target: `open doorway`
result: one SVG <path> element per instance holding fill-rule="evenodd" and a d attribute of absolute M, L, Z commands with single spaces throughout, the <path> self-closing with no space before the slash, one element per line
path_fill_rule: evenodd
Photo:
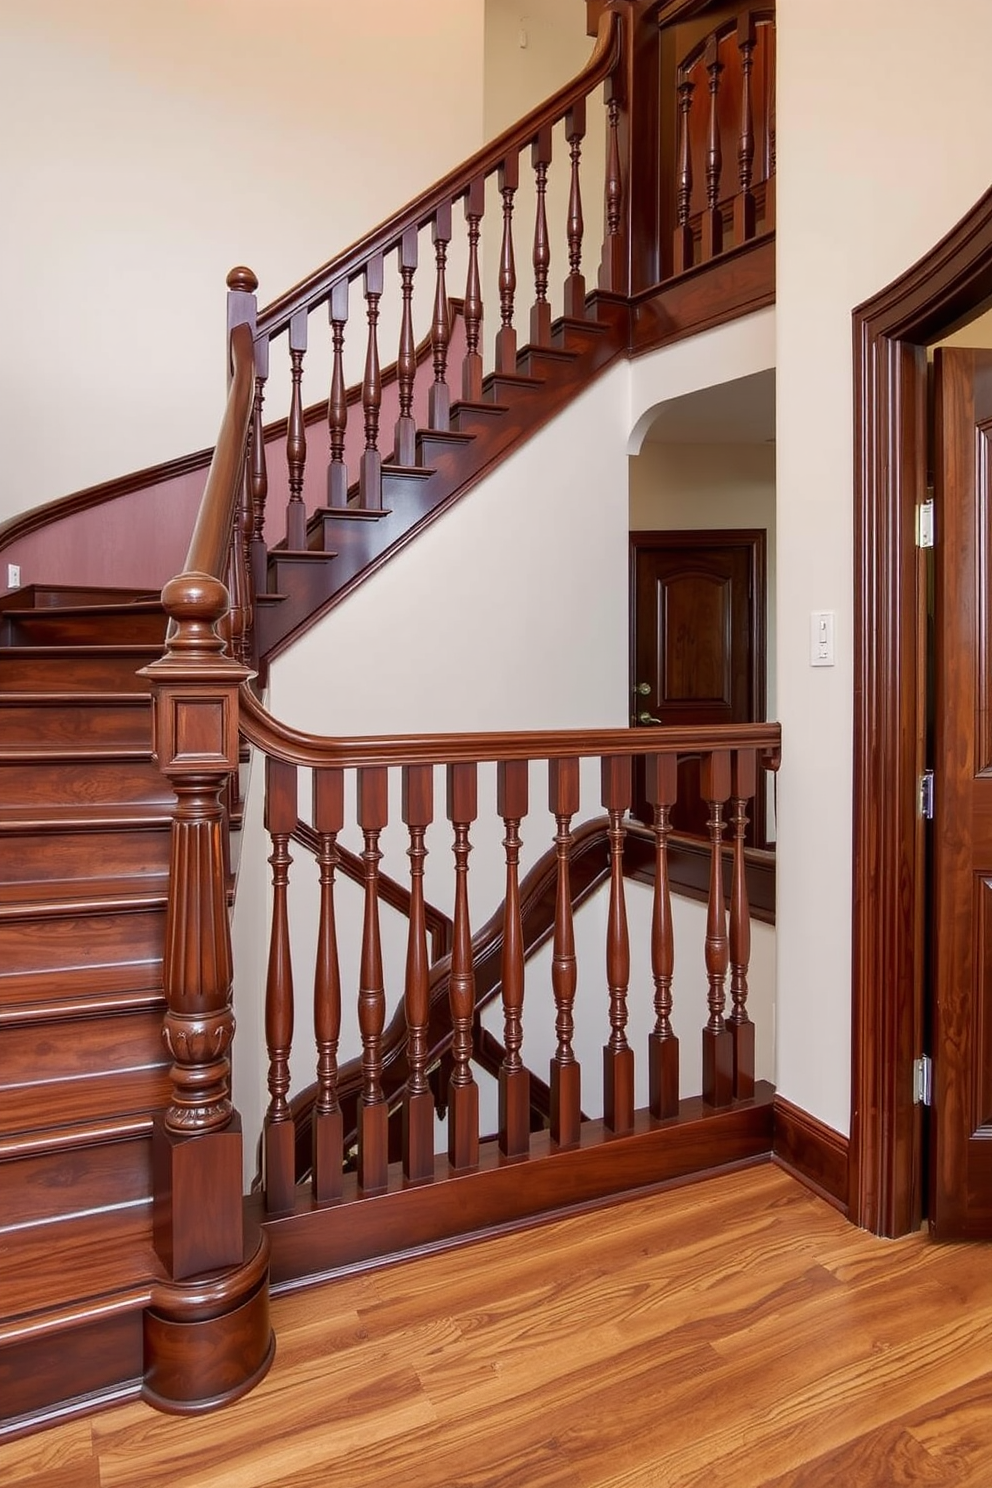
<path fill-rule="evenodd" d="M 775 373 L 770 369 L 658 403 L 638 454 L 629 463 L 631 548 L 630 591 L 630 716 L 634 725 L 749 722 L 775 716 Z M 689 760 L 680 773 L 679 799 L 672 821 L 678 831 L 706 835 L 707 808 L 699 800 L 698 771 Z M 774 817 L 761 780 L 748 842 L 762 848 L 774 842 Z M 635 772 L 634 814 L 643 817 L 645 808 Z"/>

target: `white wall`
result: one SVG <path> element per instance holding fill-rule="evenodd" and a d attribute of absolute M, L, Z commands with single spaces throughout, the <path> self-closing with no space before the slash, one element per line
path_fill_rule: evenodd
<path fill-rule="evenodd" d="M 987 0 L 962 0 L 936 9 L 924 0 L 837 0 L 828 19 L 806 0 L 779 0 L 777 292 L 778 618 L 778 709 L 783 728 L 783 762 L 779 784 L 778 890 L 779 996 L 778 1082 L 781 1093 L 843 1132 L 849 1127 L 851 956 L 851 828 L 853 648 L 853 534 L 852 309 L 918 260 L 989 187 L 992 95 L 986 83 L 992 16 Z M 837 664 L 833 669 L 809 669 L 808 618 L 812 608 L 836 610 Z"/>
<path fill-rule="evenodd" d="M 0 427 L 5 463 L 0 519 L 38 502 L 213 443 L 224 389 L 225 275 L 232 265 L 245 262 L 256 271 L 266 304 L 482 144 L 484 0 L 433 0 L 428 7 L 397 0 L 350 6 L 313 0 L 172 0 L 166 5 L 110 0 L 4 0 L 0 52 L 0 131 L 5 142 L 0 176 L 5 226 L 0 242 L 0 282 L 4 284 L 5 344 L 0 375 Z"/>

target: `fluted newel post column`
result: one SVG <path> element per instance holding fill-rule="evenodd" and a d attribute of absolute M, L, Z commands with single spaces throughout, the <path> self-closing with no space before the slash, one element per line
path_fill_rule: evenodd
<path fill-rule="evenodd" d="M 620 1133 L 632 1130 L 634 1122 L 634 1057 L 626 1036 L 630 957 L 623 870 L 624 838 L 623 816 L 631 803 L 631 761 L 629 756 L 615 756 L 602 759 L 602 803 L 609 817 L 610 895 L 607 926 L 606 965 L 610 1002 L 610 1038 L 603 1051 L 604 1091 L 604 1122 L 610 1130 Z"/>
<path fill-rule="evenodd" d="M 408 1077 L 406 1098 L 403 1109 L 403 1165 L 405 1178 L 412 1181 L 431 1178 L 434 1168 L 434 1105 L 427 1074 L 429 1001 L 429 966 L 424 891 L 425 833 L 433 818 L 433 768 L 429 766 L 404 766 L 402 781 L 402 816 L 410 834 L 410 903 L 405 985 Z"/>
<path fill-rule="evenodd" d="M 679 1110 L 679 1042 L 672 1025 L 674 957 L 674 939 L 668 859 L 669 813 L 677 798 L 677 755 L 648 755 L 645 764 L 646 796 L 653 809 L 653 828 L 655 840 L 655 864 L 651 940 L 651 962 L 654 985 L 655 1026 L 649 1037 L 649 1108 L 654 1118 L 665 1119 L 676 1116 Z"/>
<path fill-rule="evenodd" d="M 502 963 L 501 967 L 505 1056 L 499 1072 L 499 1143 L 501 1152 L 508 1157 L 527 1155 L 530 1141 L 529 1109 L 530 1099 L 530 1076 L 521 1056 L 525 965 L 519 886 L 520 824 L 528 809 L 528 760 L 500 761 L 497 768 L 497 810 L 504 823 L 504 847 L 506 858 L 506 883 Z"/>
<path fill-rule="evenodd" d="M 551 1112 L 550 1128 L 552 1140 L 562 1149 L 578 1145 L 581 1122 L 581 1070 L 573 1049 L 574 1027 L 574 1003 L 577 986 L 577 970 L 570 877 L 572 839 L 571 820 L 579 808 L 580 792 L 579 760 L 575 758 L 551 760 L 549 767 L 549 809 L 555 817 L 557 830 L 555 840 L 557 861 L 555 914 L 551 976 L 556 1013 L 555 1024 L 557 1044 L 550 1066 Z"/>
<path fill-rule="evenodd" d="M 163 975 L 166 1003 L 163 1037 L 172 1060 L 170 1104 L 155 1120 L 153 1140 L 154 1243 L 173 1280 L 243 1262 L 241 1121 L 231 1102 L 230 1050 L 235 1026 L 232 1004 L 233 964 L 228 911 L 221 794 L 238 761 L 238 688 L 250 672 L 224 653 L 216 627 L 228 610 L 229 595 L 218 578 L 187 572 L 167 583 L 161 601 L 174 624 L 165 657 L 143 670 L 152 687 L 154 757 L 178 796 L 171 837 L 169 902 L 166 917 Z"/>
<path fill-rule="evenodd" d="M 747 807 L 755 795 L 757 780 L 756 750 L 738 749 L 734 755 L 731 786 L 732 804 L 733 856 L 729 945 L 732 1009 L 728 1020 L 733 1046 L 733 1094 L 735 1099 L 750 1099 L 754 1093 L 755 1055 L 755 1028 L 747 1013 L 748 976 L 751 942 L 750 911 L 747 887 L 744 842 L 748 822 Z"/>
<path fill-rule="evenodd" d="M 708 994 L 709 1018 L 702 1035 L 702 1093 L 704 1102 L 712 1106 L 725 1106 L 731 1103 L 733 1082 L 733 1053 L 732 1036 L 724 1021 L 725 984 L 729 961 L 726 911 L 723 882 L 722 844 L 724 831 L 723 808 L 731 792 L 731 755 L 726 749 L 703 755 L 700 771 L 700 793 L 710 808 L 708 826 L 711 849 L 705 955 L 705 962 L 709 986 Z"/>
<path fill-rule="evenodd" d="M 477 769 L 475 763 L 460 763 L 447 766 L 447 814 L 454 833 L 453 847 L 455 883 L 449 994 L 452 1029 L 452 1067 L 448 1095 L 448 1158 L 452 1169 L 460 1170 L 477 1166 L 479 1159 L 479 1092 L 471 1071 L 472 1033 L 475 999 L 475 978 L 472 953 L 468 890 L 469 829 L 477 814 Z"/>

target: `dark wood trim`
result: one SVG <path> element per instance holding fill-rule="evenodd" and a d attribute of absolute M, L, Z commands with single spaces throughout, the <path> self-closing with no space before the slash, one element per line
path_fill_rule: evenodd
<path fill-rule="evenodd" d="M 669 874 L 672 893 L 706 904 L 708 897 L 710 862 L 710 844 L 702 839 L 673 835 L 669 840 Z M 773 851 L 746 847 L 745 856 L 747 889 L 752 918 L 766 924 L 775 925 L 776 857 Z M 632 821 L 627 824 L 625 870 L 633 880 L 651 886 L 654 881 L 654 838 L 649 828 Z M 732 849 L 726 846 L 723 851 L 725 893 L 729 899 L 732 867 Z"/>
<path fill-rule="evenodd" d="M 631 356 L 638 356 L 696 333 L 721 325 L 775 304 L 775 233 L 769 233 L 728 250 L 718 257 L 643 291 L 632 302 Z"/>
<path fill-rule="evenodd" d="M 921 1050 L 923 1011 L 923 864 L 916 798 L 924 724 L 918 685 L 921 663 L 916 610 L 915 508 L 927 483 L 926 344 L 956 327 L 992 299 L 992 192 L 988 192 L 956 227 L 907 272 L 854 312 L 855 478 L 855 628 L 851 1162 L 849 1212 L 855 1222 L 879 1234 L 898 1235 L 915 1228 L 922 1212 L 920 1111 L 912 1105 L 912 1060 Z"/>
<path fill-rule="evenodd" d="M 849 1140 L 776 1093 L 773 1105 L 773 1157 L 777 1163 L 844 1214 L 848 1213 L 849 1153 Z"/>
<path fill-rule="evenodd" d="M 355 1174 L 346 1174 L 344 1202 L 321 1208 L 314 1203 L 307 1187 L 297 1187 L 294 1213 L 268 1219 L 259 1194 L 246 1199 L 246 1221 L 262 1224 L 272 1245 L 271 1276 L 275 1285 L 322 1278 L 330 1274 L 432 1250 L 446 1243 L 503 1231 L 542 1216 L 560 1216 L 582 1206 L 653 1188 L 660 1183 L 767 1157 L 772 1152 L 772 1086 L 760 1082 L 754 1100 L 717 1113 L 697 1099 L 682 1101 L 678 1117 L 657 1123 L 645 1112 L 637 1113 L 633 1133 L 615 1137 L 598 1121 L 584 1124 L 581 1148 L 561 1152 L 553 1145 L 547 1131 L 532 1135 L 529 1159 L 502 1159 L 496 1143 L 484 1143 L 476 1170 L 452 1174 L 443 1155 L 436 1160 L 434 1179 L 416 1187 L 404 1184 L 401 1164 L 391 1164 L 387 1191 L 359 1198 Z"/>

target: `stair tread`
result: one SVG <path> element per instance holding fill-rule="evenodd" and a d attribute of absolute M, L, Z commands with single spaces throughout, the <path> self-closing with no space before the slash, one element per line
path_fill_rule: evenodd
<path fill-rule="evenodd" d="M 158 987 L 109 989 L 91 992 L 89 996 L 57 997 L 20 1002 L 11 1002 L 0 1005 L 0 1028 L 54 1022 L 70 1022 L 85 1018 L 118 1014 L 138 1013 L 154 1009 L 164 1011 L 166 1003 L 160 977 Z"/>
<path fill-rule="evenodd" d="M 160 954 L 146 959 L 86 964 L 66 968 L 34 970 L 0 974 L 0 985 L 4 990 L 4 1005 L 21 1006 L 32 1004 L 43 1006 L 50 1001 L 70 1000 L 83 1002 L 90 998 L 116 993 L 162 991 L 162 962 Z"/>
<path fill-rule="evenodd" d="M 151 1203 L 146 1201 L 120 1210 L 80 1216 L 60 1224 L 58 1246 L 52 1246 L 50 1226 L 45 1223 L 6 1233 L 0 1243 L 0 1344 L 66 1325 L 75 1313 L 92 1315 L 96 1304 L 141 1306 L 149 1298 L 153 1284 L 166 1279 L 166 1272 L 153 1247 Z"/>
<path fill-rule="evenodd" d="M 73 618 L 83 616 L 117 616 L 123 613 L 160 614 L 165 622 L 165 613 L 159 598 L 154 599 L 96 603 L 65 606 L 45 605 L 7 608 L 3 612 L 6 618 L 38 620 L 50 616 L 55 619 Z"/>
<path fill-rule="evenodd" d="M 152 1113 L 140 1113 L 125 1117 L 97 1119 L 68 1124 L 58 1127 L 39 1128 L 29 1131 L 0 1137 L 0 1162 L 21 1160 L 41 1155 L 47 1155 L 106 1144 L 140 1139 L 150 1135 L 154 1119 Z"/>
<path fill-rule="evenodd" d="M 174 813 L 174 803 L 167 801 L 145 803 L 97 804 L 49 803 L 0 807 L 0 833 L 22 833 L 27 830 L 38 831 L 111 830 L 118 827 L 133 829 L 145 828 L 159 830 L 170 824 Z"/>
<path fill-rule="evenodd" d="M 153 755 L 150 747 L 130 746 L 95 746 L 88 743 L 82 743 L 74 745 L 54 744 L 0 746 L 0 764 L 7 763 L 28 764 L 36 762 L 45 764 L 60 763 L 102 762 L 119 763 L 130 761 L 151 762 Z"/>
<path fill-rule="evenodd" d="M 13 690 L 0 693 L 0 708 L 32 706 L 64 708 L 78 706 L 96 707 L 101 706 L 123 706 L 137 709 L 142 708 L 150 711 L 151 703 L 150 694 L 84 690 L 47 691 Z M 16 652 L 26 648 L 7 648 Z"/>
<path fill-rule="evenodd" d="M 21 917 L 27 913 L 36 915 L 49 911 L 78 914 L 111 910 L 163 906 L 167 900 L 168 871 L 125 878 L 45 880 L 35 880 L 4 884 L 4 902 L 0 907 L 0 919 Z"/>

